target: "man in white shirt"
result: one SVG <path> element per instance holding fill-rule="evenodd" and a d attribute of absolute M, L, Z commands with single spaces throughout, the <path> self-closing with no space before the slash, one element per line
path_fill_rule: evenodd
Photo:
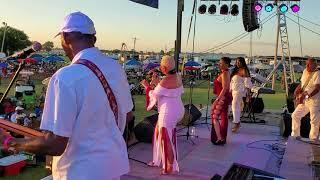
<path fill-rule="evenodd" d="M 119 179 L 121 175 L 128 173 L 129 169 L 129 165 L 126 145 L 122 136 L 126 121 L 132 115 L 131 110 L 133 107 L 129 86 L 124 71 L 119 64 L 99 51 L 94 45 L 96 41 L 94 24 L 90 18 L 81 12 L 77 12 L 67 15 L 59 34 L 61 38 L 61 44 L 66 54 L 73 61 L 70 65 L 60 69 L 51 77 L 46 94 L 45 104 L 40 129 L 46 130 L 45 136 L 28 140 L 21 140 L 15 139 L 8 141 L 4 134 L 0 132 L 0 140 L 9 147 L 28 152 L 53 155 L 52 175 L 54 180 L 81 180 L 92 179 L 96 180 Z M 110 106 L 107 95 L 99 80 L 91 70 L 82 64 L 74 64 L 78 59 L 84 59 L 93 63 L 100 69 L 110 86 L 115 97 L 118 108 L 118 122 Z"/>
<path fill-rule="evenodd" d="M 316 140 L 318 136 L 320 123 L 320 71 L 317 70 L 317 63 L 315 59 L 309 58 L 306 63 L 306 68 L 303 72 L 301 79 L 301 84 L 296 88 L 295 93 L 295 97 L 300 97 L 304 99 L 304 103 L 298 105 L 295 110 L 292 114 L 292 137 L 300 137 L 300 130 L 301 118 L 310 112 L 310 120 L 311 128 L 309 136 L 310 140 Z"/>

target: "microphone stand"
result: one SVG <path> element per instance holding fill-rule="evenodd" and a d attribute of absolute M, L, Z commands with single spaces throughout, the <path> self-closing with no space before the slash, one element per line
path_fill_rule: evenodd
<path fill-rule="evenodd" d="M 189 140 L 190 140 L 194 146 L 194 144 L 195 144 L 193 140 L 188 138 L 191 137 L 189 136 L 193 137 L 191 136 L 198 138 L 198 136 L 191 134 L 190 135 L 189 129 L 190 131 L 191 116 L 192 118 L 191 113 L 192 100 L 193 88 L 193 84 L 195 83 L 193 78 L 190 78 L 189 83 L 189 101 L 188 110 L 189 116 L 187 126 L 187 130 L 186 134 L 182 135 L 179 135 L 179 137 L 182 136 L 186 136 L 188 141 Z"/>
<path fill-rule="evenodd" d="M 211 83 L 211 79 L 212 77 L 210 72 L 209 74 L 209 81 L 207 95 L 207 102 L 206 106 L 207 105 L 206 109 L 206 113 L 205 122 L 204 122 L 197 124 L 194 125 L 200 125 L 204 124 L 207 125 L 208 130 L 210 131 L 210 129 L 209 125 L 213 125 L 212 124 L 208 122 L 208 117 L 209 107 L 210 97 Z"/>
<path fill-rule="evenodd" d="M 21 70 L 25 67 L 25 63 L 23 59 L 20 63 L 18 68 L 17 71 L 16 71 L 14 76 L 10 82 L 6 90 L 1 98 L 0 103 L 1 105 L 4 99 L 5 99 L 14 83 L 18 76 Z"/>

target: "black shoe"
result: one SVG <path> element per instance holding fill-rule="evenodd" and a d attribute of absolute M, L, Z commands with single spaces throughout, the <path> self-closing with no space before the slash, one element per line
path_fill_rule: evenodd
<path fill-rule="evenodd" d="M 227 143 L 226 142 L 225 140 L 224 140 L 218 140 L 212 143 L 215 145 L 219 145 L 221 146 Z"/>

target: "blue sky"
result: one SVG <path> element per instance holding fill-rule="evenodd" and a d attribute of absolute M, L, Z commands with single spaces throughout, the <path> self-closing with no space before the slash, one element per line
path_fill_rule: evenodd
<path fill-rule="evenodd" d="M 5 21 L 11 26 L 25 31 L 29 36 L 31 40 L 36 40 L 42 43 L 49 40 L 54 42 L 56 46 L 60 47 L 59 38 L 53 39 L 59 28 L 65 15 L 74 11 L 82 11 L 91 17 L 95 23 L 98 39 L 97 46 L 102 49 L 120 49 L 122 41 L 126 43 L 129 49 L 133 48 L 133 36 L 138 38 L 136 49 L 144 51 L 158 51 L 165 48 L 169 49 L 173 47 L 176 34 L 176 12 L 177 0 L 159 0 L 159 9 L 155 9 L 140 5 L 127 0 L 53 0 L 0 0 L 1 6 L 0 17 L 0 21 Z M 241 13 L 236 17 L 231 18 L 220 16 L 197 15 L 197 20 L 195 42 L 195 51 L 202 51 L 223 43 L 244 32 Z M 264 25 L 261 31 L 257 32 L 253 32 L 253 54 L 266 55 L 274 55 L 276 33 L 276 18 L 274 18 Z M 303 55 L 320 56 L 320 36 L 302 29 L 302 33 Z M 315 12 L 320 8 L 320 0 L 301 0 L 301 17 L 305 18 L 316 23 L 320 24 L 320 13 Z M 192 50 L 191 41 L 187 47 L 186 42 L 193 0 L 185 0 L 185 9 L 183 18 L 182 51 Z M 288 20 L 288 29 L 292 55 L 300 55 L 300 47 L 298 29 L 297 25 Z M 249 36 L 232 45 L 218 51 L 218 52 L 241 53 L 249 53 Z M 320 27 L 301 21 L 302 24 L 320 33 Z M 263 12 L 260 19 L 262 19 L 271 13 Z M 240 7 L 243 1 L 240 0 Z M 209 5 L 210 1 L 205 3 Z"/>

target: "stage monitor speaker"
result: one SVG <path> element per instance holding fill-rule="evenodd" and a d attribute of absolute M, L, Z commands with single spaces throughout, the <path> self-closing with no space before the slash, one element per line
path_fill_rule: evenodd
<path fill-rule="evenodd" d="M 154 115 L 149 116 L 145 118 L 144 119 L 144 120 L 140 122 L 140 123 L 135 126 L 134 131 L 136 137 L 139 142 L 152 143 L 152 140 L 154 132 L 155 127 L 157 123 L 158 118 L 158 114 L 154 114 Z"/>
<path fill-rule="evenodd" d="M 251 32 L 259 28 L 258 18 L 257 17 L 257 13 L 254 9 L 254 6 L 257 1 L 258 0 L 243 0 L 243 12 L 242 10 L 243 24 L 246 32 Z"/>
<path fill-rule="evenodd" d="M 275 174 L 270 173 L 265 171 L 237 163 L 233 163 L 229 170 L 228 170 L 226 174 L 222 179 L 223 180 L 243 180 L 268 179 L 286 179 Z"/>
<path fill-rule="evenodd" d="M 308 138 L 309 138 L 310 128 L 311 130 L 310 119 L 310 113 L 301 119 L 300 133 L 301 137 Z M 292 129 L 292 121 L 291 114 L 283 114 L 284 128 L 284 132 L 282 133 L 283 137 L 289 137 L 291 135 Z"/>
<path fill-rule="evenodd" d="M 188 104 L 184 106 L 185 108 L 185 113 L 183 119 L 177 124 L 187 126 L 189 123 L 189 125 L 193 125 L 195 121 L 199 119 L 202 115 L 202 114 L 192 103 L 190 107 L 190 109 L 191 107 L 190 112 L 189 114 L 189 104 Z"/>

